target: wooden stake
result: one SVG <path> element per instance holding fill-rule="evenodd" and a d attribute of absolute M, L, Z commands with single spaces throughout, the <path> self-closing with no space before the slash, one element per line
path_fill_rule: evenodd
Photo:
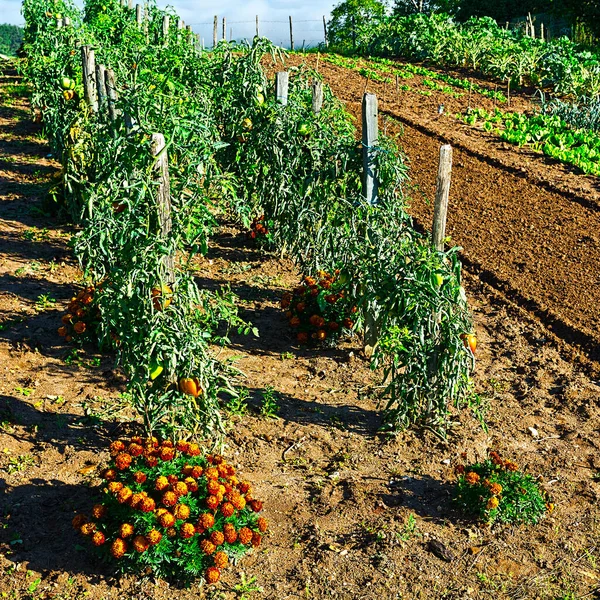
<path fill-rule="evenodd" d="M 106 84 L 105 77 L 105 66 L 100 64 L 96 64 L 96 78 L 98 97 L 99 108 L 103 108 L 106 104 L 107 98 Z"/>
<path fill-rule="evenodd" d="M 288 102 L 289 77 L 289 73 L 285 71 L 276 73 L 276 101 L 281 104 L 285 106 Z"/>
<path fill-rule="evenodd" d="M 376 95 L 365 93 L 363 98 L 362 107 L 362 134 L 363 156 L 363 194 L 369 204 L 374 205 L 377 203 L 378 190 L 378 183 L 375 171 L 375 166 L 376 152 L 375 148 L 378 142 L 378 104 Z"/>
<path fill-rule="evenodd" d="M 432 240 L 434 246 L 437 251 L 443 252 L 444 248 L 444 242 L 451 180 L 452 160 L 452 148 L 449 144 L 441 146 L 440 151 L 439 165 L 436 186 Z"/>
<path fill-rule="evenodd" d="M 64 17 L 63 22 L 63 23 L 65 27 L 69 27 L 71 25 L 71 21 L 70 17 Z"/>
<path fill-rule="evenodd" d="M 82 65 L 84 89 L 84 96 L 86 102 L 93 112 L 98 113 L 98 104 L 96 80 L 95 55 L 94 50 L 87 46 L 82 46 Z"/>
<path fill-rule="evenodd" d="M 294 45 L 293 26 L 292 17 L 290 14 L 289 18 L 290 36 L 290 50 L 294 52 Z"/>
<path fill-rule="evenodd" d="M 170 25 L 170 17 L 169 15 L 165 15 L 163 16 L 162 27 L 162 32 L 163 38 L 166 44 L 168 42 Z"/>
<path fill-rule="evenodd" d="M 315 80 L 312 85 L 312 109 L 314 114 L 319 114 L 322 108 L 323 102 L 323 85 L 321 81 Z"/>
<path fill-rule="evenodd" d="M 223 17 L 222 24 L 222 39 L 226 41 L 226 17 Z"/>
<path fill-rule="evenodd" d="M 319 73 L 319 66 L 320 58 L 320 54 L 318 51 L 317 55 L 316 68 L 316 73 Z"/>
<path fill-rule="evenodd" d="M 256 15 L 256 36 L 259 37 L 259 17 L 260 16 Z"/>
<path fill-rule="evenodd" d="M 117 115 L 116 103 L 118 100 L 118 95 L 116 89 L 116 84 L 115 77 L 114 73 L 112 69 L 105 69 L 105 84 L 107 96 L 108 108 L 109 116 L 112 121 L 116 121 L 118 114 Z"/>
<path fill-rule="evenodd" d="M 56 28 L 58 29 L 62 29 L 64 25 L 64 21 L 61 17 L 61 19 L 57 19 L 56 24 Z"/>
<path fill-rule="evenodd" d="M 136 4 L 136 24 L 141 25 L 143 20 L 143 16 L 142 7 L 140 4 Z"/>
<path fill-rule="evenodd" d="M 158 158 L 155 164 L 155 169 L 159 175 L 159 184 L 157 192 L 157 200 L 160 223 L 160 237 L 165 241 L 169 239 L 172 229 L 170 187 L 170 182 L 168 164 L 168 155 L 165 149 L 165 140 L 163 134 L 156 133 L 152 135 L 152 151 L 154 156 Z M 166 282 L 170 284 L 174 283 L 175 277 L 175 256 L 172 254 L 162 258 L 164 273 L 163 275 Z"/>
<path fill-rule="evenodd" d="M 324 37 L 325 48 L 326 47 L 328 47 L 328 37 L 327 24 L 325 16 L 323 16 Z"/>
<path fill-rule="evenodd" d="M 507 88 L 507 106 L 510 106 L 510 78 L 508 79 Z"/>
<path fill-rule="evenodd" d="M 218 16 L 216 15 L 214 16 L 213 31 L 213 48 L 217 46 L 218 40 Z"/>

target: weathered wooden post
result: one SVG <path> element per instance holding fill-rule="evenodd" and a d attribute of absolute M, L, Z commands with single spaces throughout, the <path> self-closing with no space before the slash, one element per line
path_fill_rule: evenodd
<path fill-rule="evenodd" d="M 217 46 L 218 40 L 218 16 L 216 15 L 214 16 L 213 31 L 213 48 Z"/>
<path fill-rule="evenodd" d="M 259 34 L 259 17 L 260 16 L 256 15 L 256 35 L 258 38 Z"/>
<path fill-rule="evenodd" d="M 63 23 L 65 27 L 69 27 L 71 25 L 71 21 L 70 17 L 66 16 L 63 20 Z"/>
<path fill-rule="evenodd" d="M 133 9 L 133 0 L 128 0 L 128 7 L 130 10 Z"/>
<path fill-rule="evenodd" d="M 141 25 L 143 20 L 143 16 L 142 7 L 140 4 L 136 4 L 135 8 L 136 10 L 136 21 L 137 25 Z"/>
<path fill-rule="evenodd" d="M 105 83 L 109 116 L 112 121 L 116 121 L 117 117 L 117 113 L 116 104 L 118 97 L 116 89 L 116 84 L 115 77 L 114 73 L 112 69 L 105 69 Z"/>
<path fill-rule="evenodd" d="M 95 55 L 93 49 L 88 46 L 82 46 L 82 65 L 84 89 L 84 97 L 86 102 L 93 112 L 98 113 L 98 104 L 96 80 Z"/>
<path fill-rule="evenodd" d="M 377 205 L 378 189 L 378 182 L 376 170 L 376 161 L 378 137 L 378 104 L 376 95 L 364 93 L 362 105 L 362 135 L 363 157 L 363 195 L 369 205 Z M 364 318 L 365 322 L 364 333 L 364 352 L 369 359 L 373 354 L 378 337 L 378 327 L 376 317 L 374 313 L 374 307 L 365 307 Z"/>
<path fill-rule="evenodd" d="M 439 165 L 436 186 L 432 236 L 432 242 L 437 251 L 443 252 L 444 248 L 444 244 L 451 179 L 452 161 L 452 147 L 447 144 L 441 146 L 440 151 Z"/>
<path fill-rule="evenodd" d="M 292 17 L 290 14 L 289 18 L 290 36 L 290 50 L 294 52 L 294 43 L 293 28 L 293 24 Z"/>
<path fill-rule="evenodd" d="M 325 47 L 328 47 L 328 35 L 326 18 L 327 17 L 323 16 L 324 37 L 324 39 Z"/>
<path fill-rule="evenodd" d="M 107 101 L 107 97 L 105 75 L 106 70 L 104 65 L 100 64 L 96 64 L 96 80 L 98 96 L 98 100 L 99 108 L 103 109 L 105 106 Z"/>
<path fill-rule="evenodd" d="M 289 73 L 285 71 L 276 73 L 276 101 L 281 104 L 285 106 L 288 102 L 289 77 Z"/>
<path fill-rule="evenodd" d="M 56 28 L 58 29 L 62 29 L 64 25 L 64 21 L 63 18 L 61 18 L 56 20 Z"/>
<path fill-rule="evenodd" d="M 312 85 L 312 109 L 314 114 L 319 114 L 322 108 L 323 102 L 323 85 L 321 81 L 315 80 Z"/>
<path fill-rule="evenodd" d="M 162 27 L 162 32 L 164 43 L 166 44 L 168 43 L 170 24 L 170 17 L 169 15 L 165 15 L 163 16 Z"/>
<path fill-rule="evenodd" d="M 168 163 L 168 155 L 166 149 L 164 134 L 156 133 L 152 135 L 152 151 L 156 161 L 154 168 L 158 172 L 159 178 L 159 183 L 157 191 L 157 200 L 160 225 L 160 237 L 167 242 L 170 236 L 172 228 L 171 209 L 170 186 Z M 173 253 L 163 257 L 162 261 L 164 272 L 164 279 L 171 284 L 175 281 L 175 257 Z"/>
<path fill-rule="evenodd" d="M 223 17 L 222 22 L 222 39 L 226 41 L 226 17 Z"/>

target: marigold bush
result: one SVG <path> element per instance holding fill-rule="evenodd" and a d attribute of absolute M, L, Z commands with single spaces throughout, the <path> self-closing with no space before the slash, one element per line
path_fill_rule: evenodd
<path fill-rule="evenodd" d="M 297 343 L 304 344 L 317 344 L 334 343 L 342 333 L 351 331 L 355 325 L 357 309 L 349 297 L 347 284 L 343 282 L 338 270 L 333 275 L 323 271 L 318 271 L 318 278 L 305 276 L 300 285 L 290 293 L 285 294 L 281 301 L 281 307 L 286 310 L 286 316 L 292 329 L 296 332 Z"/>
<path fill-rule="evenodd" d="M 201 575 L 210 585 L 220 579 L 222 570 L 230 563 L 235 563 L 250 550 L 259 546 L 268 527 L 266 519 L 258 514 L 263 508 L 262 502 L 253 497 L 251 483 L 238 479 L 234 468 L 217 455 L 203 456 L 197 444 L 184 441 L 175 444 L 167 439 L 160 444 L 157 439 L 133 437 L 129 440 L 116 440 L 110 446 L 111 462 L 104 472 L 103 501 L 93 506 L 90 515 L 77 514 L 72 521 L 73 527 L 90 540 L 93 546 L 108 560 L 116 561 L 120 572 L 143 572 L 176 579 L 188 583 Z"/>
<path fill-rule="evenodd" d="M 473 514 L 489 524 L 496 522 L 509 523 L 537 523 L 548 512 L 552 512 L 554 507 L 532 476 L 521 472 L 516 463 L 502 458 L 499 453 L 492 451 L 486 461 L 468 466 L 457 465 L 456 470 L 458 478 L 454 500 L 466 513 Z"/>

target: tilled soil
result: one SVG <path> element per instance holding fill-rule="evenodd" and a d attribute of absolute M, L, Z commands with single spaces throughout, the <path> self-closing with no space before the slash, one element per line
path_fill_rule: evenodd
<path fill-rule="evenodd" d="M 110 358 L 74 352 L 55 335 L 61 317 L 80 277 L 67 246 L 70 229 L 44 214 L 42 200 L 58 166 L 45 158 L 48 149 L 28 117 L 26 100 L 8 88 L 15 81 L 4 75 L 0 87 L 4 91 L 0 116 L 0 365 L 3 375 L 0 388 L 0 591 L 2 597 L 23 599 L 180 598 L 361 599 L 390 598 L 593 598 L 600 586 L 597 564 L 600 557 L 600 484 L 593 476 L 600 471 L 599 384 L 566 359 L 563 350 L 536 317 L 478 278 L 467 273 L 466 284 L 479 340 L 475 388 L 489 406 L 487 433 L 469 413 L 456 414 L 456 425 L 445 442 L 428 431 L 407 431 L 391 439 L 378 434 L 381 418 L 371 388 L 376 381 L 361 356 L 358 340 L 348 340 L 340 349 L 321 351 L 297 349 L 277 303 L 281 293 L 297 283 L 298 275 L 289 263 L 248 246 L 243 232 L 223 225 L 208 255 L 195 264 L 199 281 L 210 288 L 229 283 L 240 297 L 243 314 L 259 328 L 260 338 L 236 336 L 228 353 L 236 355 L 252 397 L 247 415 L 232 417 L 225 455 L 256 485 L 272 528 L 261 549 L 227 572 L 224 582 L 212 589 L 181 590 L 166 582 L 114 576 L 109 566 L 99 564 L 69 525 L 74 513 L 88 508 L 109 441 L 135 427 L 125 410 L 115 414 L 124 385 Z M 536 527 L 506 526 L 487 529 L 457 513 L 451 501 L 456 463 L 483 458 L 489 449 L 497 449 L 533 474 L 551 495 L 557 509 Z M 273 385 L 281 404 L 277 419 L 262 418 L 257 410 L 261 389 Z M 449 563 L 430 551 L 430 540 L 440 541 L 449 551 Z M 241 573 L 257 579 L 244 589 Z"/>
<path fill-rule="evenodd" d="M 549 330 L 549 335 L 555 336 L 568 345 L 565 349 L 573 358 L 579 358 L 596 372 L 600 373 L 600 237 L 600 179 L 577 173 L 575 169 L 533 152 L 503 143 L 493 135 L 463 124 L 454 117 L 469 105 L 492 110 L 495 102 L 476 93 L 457 98 L 435 91 L 429 97 L 417 93 L 429 90 L 422 85 L 422 76 L 407 80 L 412 91 L 396 94 L 395 86 L 369 81 L 357 73 L 320 60 L 319 71 L 360 124 L 362 96 L 366 90 L 378 96 L 382 130 L 399 137 L 399 143 L 409 160 L 411 181 L 419 187 L 411 195 L 409 211 L 423 228 L 430 229 L 433 210 L 430 200 L 434 197 L 440 143 L 453 144 L 453 168 L 447 231 L 453 243 L 464 248 L 462 258 L 467 269 L 500 291 L 507 299 L 525 309 Z M 510 109 L 522 111 L 533 108 L 528 96 L 513 95 Z M 317 56 L 291 56 L 290 64 L 306 63 L 316 68 Z M 492 90 L 493 83 L 473 77 L 473 81 Z M 437 109 L 444 103 L 444 113 L 440 116 Z"/>

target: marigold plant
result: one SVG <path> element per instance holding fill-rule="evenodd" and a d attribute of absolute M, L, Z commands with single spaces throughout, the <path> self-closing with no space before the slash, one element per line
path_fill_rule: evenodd
<path fill-rule="evenodd" d="M 66 342 L 82 342 L 93 338 L 100 317 L 98 309 L 94 302 L 96 294 L 101 291 L 101 286 L 94 287 L 90 286 L 79 292 L 76 296 L 71 298 L 66 314 L 61 318 L 62 324 L 58 329 L 59 336 L 64 337 Z"/>
<path fill-rule="evenodd" d="M 292 328 L 295 332 L 298 343 L 303 344 L 317 344 L 334 343 L 342 333 L 351 331 L 355 325 L 357 309 L 352 303 L 348 293 L 348 286 L 343 281 L 338 270 L 333 275 L 324 271 L 318 271 L 318 277 L 305 276 L 302 280 L 301 284 L 290 293 L 286 293 L 281 300 L 281 307 L 286 310 L 286 315 Z"/>
<path fill-rule="evenodd" d="M 197 444 L 182 441 L 174 444 L 168 440 L 159 443 L 158 439 L 133 437 L 129 440 L 116 440 L 110 446 L 111 462 L 102 474 L 105 482 L 102 488 L 103 501 L 94 505 L 89 516 L 82 514 L 75 515 L 72 524 L 106 559 L 116 561 L 120 572 L 147 572 L 189 583 L 200 576 L 211 585 L 219 580 L 223 569 L 230 563 L 235 563 L 253 548 L 258 547 L 268 527 L 266 519 L 258 514 L 262 509 L 262 502 L 254 498 L 251 483 L 238 479 L 235 469 L 219 455 L 203 456 Z"/>
<path fill-rule="evenodd" d="M 468 466 L 457 465 L 456 470 L 458 477 L 454 500 L 466 513 L 473 514 L 489 524 L 496 522 L 507 523 L 537 523 L 548 512 L 552 512 L 554 507 L 533 477 L 520 471 L 516 463 L 502 458 L 499 453 L 492 451 L 486 461 Z"/>

